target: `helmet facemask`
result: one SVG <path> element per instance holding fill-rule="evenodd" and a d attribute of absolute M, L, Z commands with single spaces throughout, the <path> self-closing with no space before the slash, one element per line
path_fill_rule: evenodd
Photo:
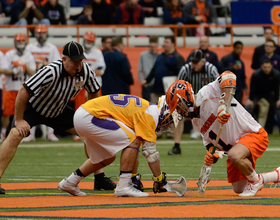
<path fill-rule="evenodd" d="M 174 129 L 174 126 L 172 126 L 174 121 L 173 120 L 173 114 L 171 114 L 167 104 L 166 105 L 165 96 L 161 96 L 159 100 L 158 108 L 159 112 L 159 116 L 158 127 L 157 125 L 156 131 L 161 131 L 166 132 Z"/>

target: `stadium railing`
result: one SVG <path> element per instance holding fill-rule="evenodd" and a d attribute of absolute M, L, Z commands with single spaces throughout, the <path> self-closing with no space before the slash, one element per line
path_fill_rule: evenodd
<path fill-rule="evenodd" d="M 165 36 L 174 36 L 176 39 L 176 46 L 179 47 L 198 46 L 199 42 L 199 36 L 187 36 L 187 28 L 196 28 L 200 25 L 118 25 L 50 25 L 48 34 L 50 42 L 54 43 L 58 47 L 63 47 L 68 42 L 72 40 L 80 42 L 84 33 L 89 30 L 93 31 L 97 34 L 96 46 L 101 47 L 101 37 L 106 36 L 123 36 L 125 47 L 141 47 L 148 46 L 149 42 L 148 36 L 155 35 L 159 37 L 159 44 L 162 45 Z M 205 28 L 210 28 L 211 32 L 217 36 L 210 36 L 209 38 L 211 46 L 232 46 L 234 42 L 238 40 L 242 41 L 245 46 L 256 46 L 264 42 L 263 35 L 264 27 L 272 27 L 280 33 L 280 25 L 263 24 L 259 25 L 238 25 L 229 24 L 225 25 L 204 25 Z M 10 47 L 14 47 L 14 43 L 13 38 L 16 33 L 22 33 L 26 34 L 28 38 L 28 42 L 33 42 L 36 40 L 32 33 L 36 25 L 19 26 L 9 25 L 0 25 L 0 48 Z M 278 45 L 280 41 L 280 34 L 274 36 L 275 41 Z M 181 34 L 179 36 L 178 34 L 180 30 Z"/>

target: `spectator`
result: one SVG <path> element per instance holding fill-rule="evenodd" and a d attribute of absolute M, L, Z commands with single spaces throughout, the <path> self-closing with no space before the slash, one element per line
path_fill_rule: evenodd
<path fill-rule="evenodd" d="M 47 41 L 48 33 L 48 29 L 46 25 L 44 24 L 38 24 L 35 29 L 35 32 L 36 42 L 27 45 L 26 47 L 26 51 L 30 52 L 33 56 L 35 60 L 36 66 L 36 72 L 38 71 L 45 66 L 52 62 L 61 59 L 60 54 L 57 47 L 53 44 Z M 44 128 L 46 132 L 46 134 L 45 135 L 43 131 L 44 138 L 50 141 L 58 141 L 59 139 L 55 136 L 54 131 L 54 129 L 50 127 L 43 127 L 44 125 L 40 126 Z M 34 125 L 34 127 L 30 129 L 30 135 L 22 140 L 22 142 L 28 142 L 35 141 L 35 132 L 36 128 Z"/>
<path fill-rule="evenodd" d="M 103 47 L 102 51 L 103 55 L 105 55 L 103 54 L 111 50 L 112 48 L 112 37 L 106 36 L 104 38 L 103 36 L 101 40 L 102 42 L 102 47 Z"/>
<path fill-rule="evenodd" d="M 187 23 L 190 24 L 217 24 L 217 16 L 216 11 L 212 4 L 206 0 L 195 0 L 187 2 L 183 8 L 184 13 L 185 12 L 187 19 Z M 201 26 L 197 28 L 191 28 L 191 34 L 194 36 L 198 36 L 205 35 L 209 36 L 211 34 L 209 28 L 205 28 Z"/>
<path fill-rule="evenodd" d="M 182 10 L 179 0 L 167 0 L 166 6 L 163 9 L 163 20 L 164 24 L 176 24 L 181 25 L 186 24 L 187 21 L 185 13 Z"/>
<path fill-rule="evenodd" d="M 138 3 L 142 6 L 145 14 L 144 16 L 147 17 L 158 17 L 157 9 L 157 5 L 155 1 L 156 0 L 140 0 Z"/>
<path fill-rule="evenodd" d="M 12 5 L 14 4 L 15 0 L 0 0 L 1 9 L 3 10 L 1 10 L 2 14 L 1 17 L 9 17 L 11 14 Z"/>
<path fill-rule="evenodd" d="M 13 116 L 15 113 L 15 101 L 19 90 L 23 82 L 27 79 L 27 75 L 31 76 L 35 73 L 36 67 L 34 59 L 31 53 L 25 50 L 27 39 L 23 33 L 19 33 L 14 36 L 14 42 L 15 48 L 8 51 L 5 56 L 8 67 L 8 70 L 4 73 L 6 76 L 5 86 L 6 90 L 3 97 L 3 109 L 4 109 L 3 113 L 2 122 L 1 139 L 5 138 L 6 133 L 8 126 L 10 122 L 10 116 Z"/>
<path fill-rule="evenodd" d="M 267 132 L 267 133 L 271 134 L 273 130 L 273 124 L 275 109 L 280 107 L 279 92 L 280 78 L 280 74 L 277 70 L 273 68 L 271 61 L 268 59 L 264 59 L 261 64 L 261 68 L 256 70 L 251 77 L 249 98 L 245 101 L 245 108 L 256 118 L 259 123 Z M 256 115 L 255 111 L 258 105 L 258 112 Z"/>
<path fill-rule="evenodd" d="M 112 50 L 108 51 L 109 52 L 104 53 L 104 58 L 106 66 L 106 70 L 102 76 L 102 95 L 115 94 L 130 94 L 130 85 L 133 85 L 133 79 L 131 71 L 131 67 L 129 61 L 127 57 L 123 52 L 124 46 L 122 41 L 122 37 L 114 37 L 112 40 Z"/>
<path fill-rule="evenodd" d="M 92 18 L 95 24 L 112 24 L 113 22 L 113 11 L 112 6 L 105 2 L 107 1 L 103 0 L 92 0 L 91 4 L 93 9 Z"/>
<path fill-rule="evenodd" d="M 218 70 L 220 73 L 220 65 L 217 54 L 213 51 L 210 51 L 209 48 L 209 40 L 208 36 L 201 36 L 199 42 L 199 49 L 204 53 L 206 61 L 213 64 Z M 191 54 L 190 54 L 187 59 L 186 63 L 189 63 L 190 61 Z"/>
<path fill-rule="evenodd" d="M 200 50 L 195 50 L 191 52 L 190 62 L 183 65 L 178 75 L 178 79 L 182 80 L 187 81 L 192 84 L 194 92 L 197 93 L 203 86 L 208 84 L 218 78 L 219 74 L 217 68 L 212 64 L 206 61 L 205 54 Z M 174 146 L 168 153 L 168 155 L 181 155 L 181 150 L 180 145 L 181 139 L 184 129 L 184 120 L 180 120 L 177 126 L 174 130 L 174 142 L 175 142 Z M 192 129 L 190 137 L 192 139 L 197 139 L 201 137 L 200 132 Z"/>
<path fill-rule="evenodd" d="M 276 54 L 275 52 L 276 48 L 276 44 L 274 40 L 270 40 L 270 39 L 266 41 L 265 46 L 265 53 L 261 58 L 260 56 L 259 63 L 259 69 L 261 65 L 261 64 L 264 59 L 269 59 L 271 62 L 273 66 L 273 68 L 278 69 L 276 70 L 280 71 L 280 55 Z"/>
<path fill-rule="evenodd" d="M 265 43 L 261 45 L 255 48 L 254 52 L 253 57 L 251 68 L 255 70 L 259 68 L 259 58 L 263 56 L 265 53 Z M 269 27 L 264 29 L 264 34 L 265 42 L 268 40 L 273 40 L 274 33 L 271 27 Z M 279 55 L 280 55 L 280 48 L 277 44 L 276 46 L 275 53 Z"/>
<path fill-rule="evenodd" d="M 150 86 L 147 86 L 146 83 L 145 79 L 149 74 L 151 70 L 154 65 L 157 58 L 159 54 L 157 49 L 158 47 L 158 37 L 156 36 L 150 36 L 149 41 L 149 50 L 145 51 L 141 53 L 138 68 L 138 76 L 139 80 L 142 85 L 142 97 L 147 100 L 150 101 L 151 92 L 150 91 Z"/>
<path fill-rule="evenodd" d="M 153 86 L 151 89 L 151 102 L 156 103 L 160 96 L 164 95 L 165 91 L 163 85 L 162 78 L 168 76 L 177 76 L 181 67 L 184 65 L 184 58 L 176 51 L 175 46 L 175 39 L 173 36 L 171 36 L 165 37 L 163 45 L 164 52 L 158 56 L 158 57 L 152 69 L 149 74 L 146 78 L 146 83 L 150 83 L 153 78 L 155 81 Z"/>
<path fill-rule="evenodd" d="M 137 0 L 128 0 L 128 1 L 119 5 L 116 11 L 115 16 L 115 23 L 118 24 L 143 24 L 144 22 L 144 13 L 143 9 L 141 5 L 139 5 Z"/>
<path fill-rule="evenodd" d="M 39 10 L 37 5 L 32 1 L 34 0 L 18 0 L 12 5 L 10 25 L 11 24 L 20 25 L 24 25 L 33 24 L 33 19 L 36 18 L 39 22 L 37 23 L 43 23 L 47 25 L 50 25 L 50 21 L 47 19 L 45 19 L 43 13 Z"/>
<path fill-rule="evenodd" d="M 233 46 L 233 52 L 225 56 L 221 59 L 221 72 L 228 70 L 232 72 L 237 76 L 236 83 L 237 83 L 236 87 L 236 91 L 234 96 L 237 101 L 241 104 L 242 104 L 243 97 L 243 93 L 247 94 L 246 76 L 245 71 L 245 67 L 244 63 L 241 59 L 240 57 L 243 49 L 243 43 L 240 41 L 236 41 Z"/>
<path fill-rule="evenodd" d="M 144 81 L 143 80 L 142 85 L 147 86 L 153 79 L 154 83 L 151 89 L 151 102 L 156 103 L 159 98 L 160 97 L 165 94 L 165 91 L 163 85 L 163 78 L 167 76 L 177 76 L 182 65 L 183 67 L 184 63 L 184 58 L 176 51 L 175 46 L 175 39 L 173 36 L 171 36 L 165 37 L 163 45 L 164 52 L 158 56 L 154 65 L 148 76 L 145 78 L 146 82 Z M 174 134 L 171 130 L 166 133 L 167 138 L 173 138 Z M 159 138 L 161 138 L 163 134 L 162 132 L 157 132 L 158 139 Z"/>
<path fill-rule="evenodd" d="M 92 11 L 92 6 L 90 4 L 86 4 L 85 6 L 84 4 L 83 10 L 83 14 L 79 16 L 77 23 L 78 24 L 94 24 L 94 22 L 92 18 L 93 10 Z"/>
<path fill-rule="evenodd" d="M 63 6 L 58 3 L 58 0 L 48 0 L 48 2 L 44 5 L 41 8 L 42 13 L 43 13 L 45 18 L 49 19 L 50 23 L 53 25 L 61 24 L 64 25 L 66 24 L 66 18 Z"/>

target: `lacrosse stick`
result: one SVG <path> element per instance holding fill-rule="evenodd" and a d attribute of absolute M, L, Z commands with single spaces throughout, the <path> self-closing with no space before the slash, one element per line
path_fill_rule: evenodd
<path fill-rule="evenodd" d="M 197 180 L 198 190 L 200 194 L 203 194 L 205 192 L 207 183 L 211 180 L 210 173 L 211 175 L 211 166 L 205 165 L 203 165 L 201 169 L 200 175 L 198 181 Z M 212 155 L 216 152 L 218 153 L 220 158 L 223 158 L 224 154 L 225 155 L 227 154 L 221 151 L 216 151 L 217 146 L 223 127 L 224 124 L 220 124 L 220 126 L 217 137 L 216 136 L 215 144 L 212 150 Z M 229 99 L 227 104 L 226 111 L 228 113 L 231 103 L 232 100 L 235 93 L 236 88 L 232 88 Z M 220 96 L 222 97 L 222 96 L 224 93 Z"/>
<path fill-rule="evenodd" d="M 164 187 L 168 192 L 172 192 L 177 194 L 177 195 L 181 197 L 184 196 L 185 193 L 187 189 L 187 179 L 186 181 L 185 177 L 181 176 L 177 181 L 169 181 Z M 147 190 L 151 190 L 154 188 L 152 187 L 145 187 L 142 189 Z"/>

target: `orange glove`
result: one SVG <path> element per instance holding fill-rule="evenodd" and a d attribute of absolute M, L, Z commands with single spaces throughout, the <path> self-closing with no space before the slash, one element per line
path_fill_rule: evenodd
<path fill-rule="evenodd" d="M 205 156 L 204 162 L 205 160 L 205 165 L 211 166 L 211 164 L 216 163 L 218 161 L 219 157 L 220 156 L 216 153 L 215 152 L 212 156 L 212 152 L 211 154 L 213 147 L 210 147 Z"/>
<path fill-rule="evenodd" d="M 227 123 L 228 119 L 229 120 L 231 113 L 227 113 L 226 110 L 226 105 L 224 104 L 220 104 L 219 109 L 218 107 L 218 112 L 217 117 L 219 122 L 223 124 Z"/>

